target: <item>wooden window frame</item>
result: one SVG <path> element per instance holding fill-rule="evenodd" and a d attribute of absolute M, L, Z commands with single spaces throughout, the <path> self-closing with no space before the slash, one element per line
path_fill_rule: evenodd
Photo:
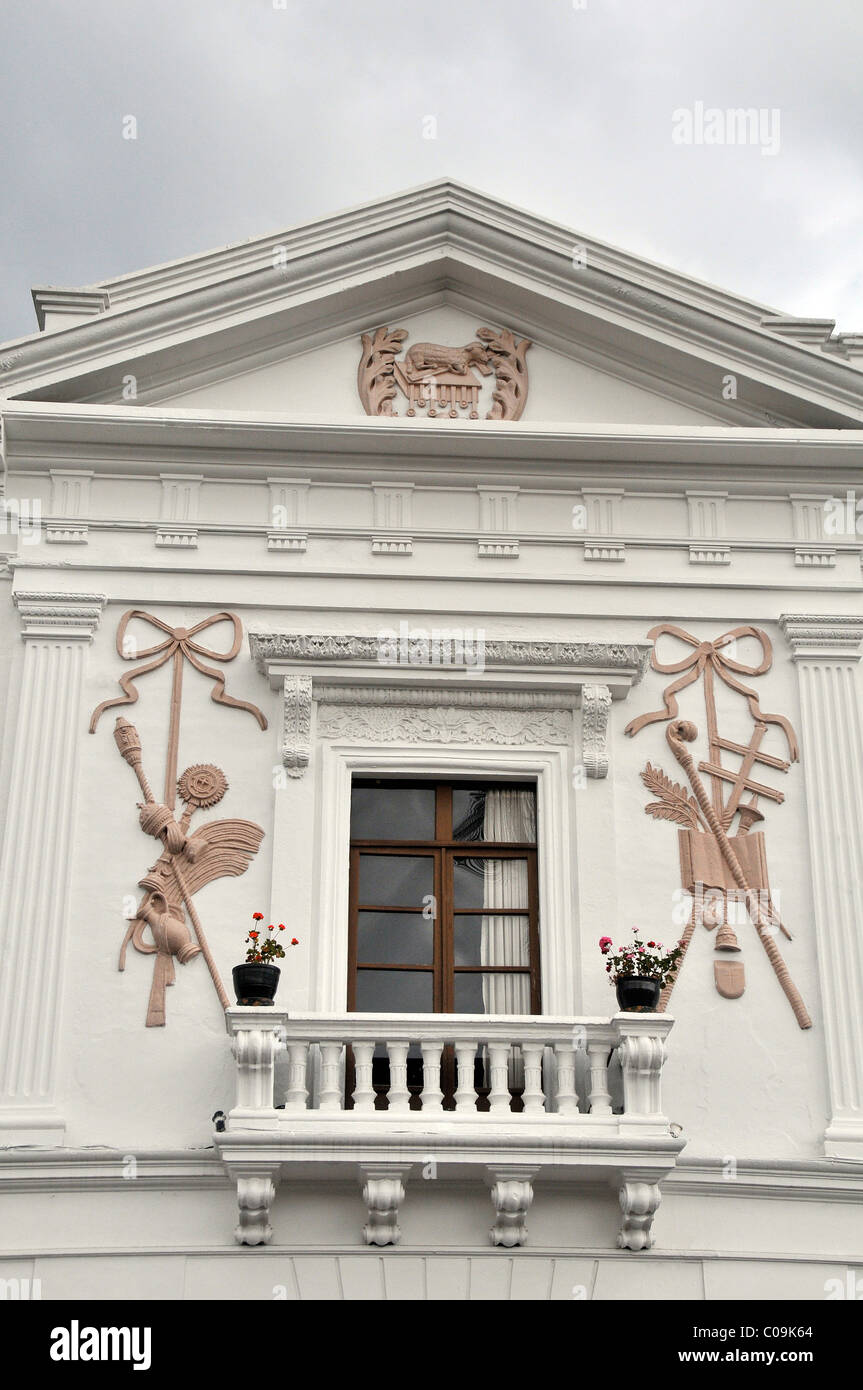
<path fill-rule="evenodd" d="M 352 781 L 352 786 L 362 786 L 435 788 L 435 832 L 433 840 L 350 839 L 348 966 L 347 1011 L 355 1012 L 358 970 L 371 969 L 433 973 L 433 1012 L 454 1014 L 456 975 L 471 973 L 528 974 L 531 1015 L 541 1014 L 541 982 L 539 921 L 538 842 L 503 842 L 455 840 L 452 831 L 452 790 L 459 785 L 496 790 L 514 785 L 504 780 L 446 778 L 375 779 L 360 776 Z M 358 961 L 358 928 L 360 911 L 399 911 L 420 914 L 421 907 L 359 903 L 359 867 L 361 854 L 399 855 L 433 858 L 433 892 L 436 904 L 433 935 L 432 965 Z M 455 860 L 466 858 L 514 858 L 526 860 L 528 875 L 528 910 L 495 910 L 492 915 L 528 916 L 529 964 L 525 967 L 455 966 L 455 919 L 459 916 L 482 916 L 479 908 L 454 908 L 453 873 Z M 517 788 L 537 792 L 536 784 L 518 782 Z"/>

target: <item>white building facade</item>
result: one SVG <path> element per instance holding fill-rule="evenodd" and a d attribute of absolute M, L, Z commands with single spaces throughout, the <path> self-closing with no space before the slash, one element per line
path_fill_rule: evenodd
<path fill-rule="evenodd" d="M 35 289 L 39 333 L 3 348 L 0 381 L 5 486 L 0 1007 L 0 1277 L 40 1282 L 43 1298 L 844 1298 L 863 1266 L 863 752 L 860 659 L 863 648 L 863 339 L 752 304 L 445 181 L 270 237 L 77 290 Z M 679 977 L 656 1013 L 619 1012 L 597 941 L 628 939 L 635 925 L 644 939 L 688 942 Z M 274 1008 L 235 1005 L 230 980 L 256 910 L 290 938 Z"/>

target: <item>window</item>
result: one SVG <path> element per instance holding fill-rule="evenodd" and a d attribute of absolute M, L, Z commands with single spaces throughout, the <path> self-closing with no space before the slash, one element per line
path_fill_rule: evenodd
<path fill-rule="evenodd" d="M 351 799 L 350 918 L 348 1009 L 356 1012 L 508 1014 L 540 1013 L 540 996 L 535 787 L 528 783 L 502 783 L 354 780 Z"/>

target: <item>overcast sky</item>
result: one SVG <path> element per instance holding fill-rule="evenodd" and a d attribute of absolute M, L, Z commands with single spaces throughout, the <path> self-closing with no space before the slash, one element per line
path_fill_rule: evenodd
<path fill-rule="evenodd" d="M 0 341 L 34 331 L 31 285 L 79 286 L 283 227 L 447 175 L 599 238 L 788 312 L 837 319 L 839 331 L 863 330 L 863 2 L 855 0 L 399 0 L 4 0 L 0 9 L 0 90 L 5 109 L 2 135 Z M 707 111 L 752 107 L 763 112 L 763 138 L 747 144 L 698 143 L 697 102 Z M 674 140 L 686 132 L 679 111 L 693 112 L 692 144 Z M 137 139 L 123 138 L 128 116 L 137 122 Z"/>

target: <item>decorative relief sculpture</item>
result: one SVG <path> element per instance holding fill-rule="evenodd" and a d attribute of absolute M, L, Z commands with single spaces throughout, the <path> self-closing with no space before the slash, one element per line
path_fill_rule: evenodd
<path fill-rule="evenodd" d="M 526 405 L 528 388 L 526 355 L 532 343 L 526 338 L 518 341 L 510 330 L 477 329 L 477 339 L 460 348 L 426 342 L 413 344 L 399 361 L 397 357 L 408 335 L 407 330 L 378 327 L 373 334 L 362 334 L 362 354 L 358 370 L 358 393 L 368 416 L 396 416 L 393 404 L 399 390 L 407 400 L 407 417 L 423 414 L 432 419 L 441 414 L 451 418 L 479 419 L 479 396 L 482 384 L 475 371 L 483 376 L 496 375 L 492 406 L 486 417 L 492 420 L 519 420 Z"/>
<path fill-rule="evenodd" d="M 651 723 L 669 720 L 665 737 L 675 758 L 687 774 L 691 792 L 648 763 L 641 780 L 658 798 L 645 808 L 648 815 L 677 823 L 683 889 L 693 896 L 690 917 L 681 940 L 685 956 L 697 924 L 718 929 L 715 944 L 716 952 L 738 953 L 740 949 L 732 924 L 731 902 L 741 898 L 801 1028 L 811 1028 L 811 1020 L 775 943 L 778 931 L 791 940 L 770 895 L 763 831 L 751 828 L 765 819 L 757 804 L 760 798 L 782 803 L 784 795 L 751 776 L 756 763 L 787 774 L 791 762 L 761 750 L 761 743 L 771 724 L 782 731 L 791 761 L 798 759 L 797 739 L 786 717 L 761 711 L 758 694 L 736 677 L 764 675 L 772 666 L 772 648 L 766 633 L 752 626 L 739 626 L 714 640 L 702 642 L 673 624 L 661 624 L 647 634 L 657 644 L 662 636 L 673 636 L 695 649 L 681 660 L 666 664 L 659 660 L 655 644 L 651 660 L 654 671 L 678 677 L 663 692 L 664 709 L 631 720 L 625 732 L 632 736 Z M 748 745 L 720 736 L 717 723 L 715 678 L 746 699 L 754 726 Z M 686 745 L 698 738 L 695 724 L 679 718 L 676 693 L 702 679 L 703 683 L 709 758 L 696 765 Z M 746 988 L 742 962 L 719 959 L 713 964 L 716 989 L 725 998 L 739 998 Z M 725 649 L 741 638 L 754 638 L 760 645 L 763 659 L 755 666 L 734 660 Z M 730 769 L 721 763 L 724 751 L 739 758 L 739 766 Z M 659 1009 L 665 1009 L 679 971 L 663 992 Z M 699 773 L 708 774 L 713 792 L 709 794 Z M 736 816 L 736 833 L 730 833 Z"/>
<path fill-rule="evenodd" d="M 218 805 L 229 788 L 222 770 L 208 763 L 189 766 L 177 780 L 177 769 L 184 661 L 214 681 L 213 701 L 252 713 L 264 730 L 268 721 L 258 707 L 225 694 L 225 674 L 200 660 L 229 661 L 239 653 L 243 629 L 237 616 L 221 611 L 189 629 L 171 627 L 142 610 L 130 610 L 121 618 L 116 639 L 118 654 L 126 660 L 155 657 L 119 679 L 124 695 L 103 702 L 94 710 L 89 729 L 93 734 L 105 709 L 138 701 L 134 680 L 174 659 L 164 797 L 157 803 L 143 769 L 141 744 L 135 727 L 119 716 L 113 733 L 119 752 L 134 771 L 145 799 L 139 804 L 141 829 L 163 843 L 163 853 L 138 883 L 146 891 L 129 926 L 121 948 L 119 968 L 123 972 L 129 941 L 139 953 L 156 955 L 146 1022 L 148 1027 L 165 1025 L 165 987 L 174 983 L 174 957 L 183 965 L 202 953 L 223 1008 L 229 1003 L 193 901 L 194 893 L 214 879 L 244 873 L 262 841 L 264 830 L 247 820 L 211 821 L 190 834 L 190 823 L 195 811 Z M 168 635 L 164 641 L 144 650 L 127 651 L 125 635 L 131 619 L 142 619 Z M 228 652 L 215 652 L 193 641 L 195 634 L 220 622 L 231 622 L 235 638 Z M 185 807 L 179 819 L 173 814 L 177 794 Z M 196 945 L 186 923 L 186 910 L 194 929 Z M 152 944 L 143 939 L 146 928 L 150 928 Z"/>
<path fill-rule="evenodd" d="M 422 742 L 451 744 L 536 745 L 568 743 L 572 736 L 572 720 L 568 711 L 444 706 L 434 705 L 427 694 L 425 706 L 404 704 L 352 707 L 321 705 L 318 718 L 318 732 L 322 737 L 336 738 L 347 737 L 386 742 Z"/>

